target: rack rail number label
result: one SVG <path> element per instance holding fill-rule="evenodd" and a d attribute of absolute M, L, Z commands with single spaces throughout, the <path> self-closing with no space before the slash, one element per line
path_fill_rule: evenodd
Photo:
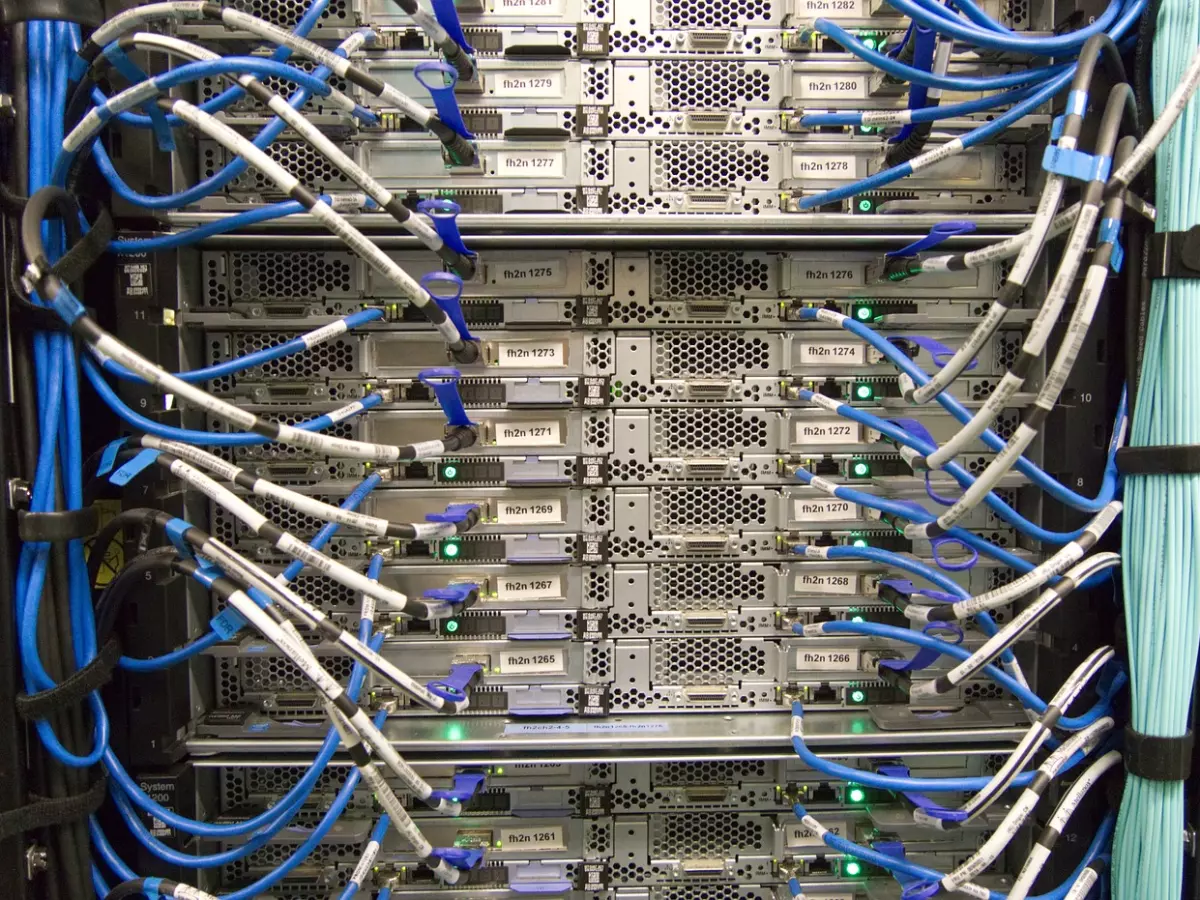
<path fill-rule="evenodd" d="M 488 280 L 490 284 L 509 286 L 559 286 L 565 283 L 563 260 L 546 260 L 535 263 L 531 261 L 520 261 L 508 263 L 488 261 Z"/>
<path fill-rule="evenodd" d="M 559 421 L 532 421 L 530 422 L 501 422 L 496 425 L 496 446 L 561 446 L 561 429 Z"/>
<path fill-rule="evenodd" d="M 507 650 L 501 652 L 499 670 L 502 674 L 517 675 L 555 674 L 564 672 L 564 653 L 560 648 L 559 649 Z"/>
<path fill-rule="evenodd" d="M 510 98 L 556 98 L 563 94 L 563 72 L 545 71 L 543 72 L 524 72 L 498 73 L 493 77 L 491 93 L 501 99 Z"/>
<path fill-rule="evenodd" d="M 795 445 L 818 445 L 861 442 L 860 426 L 840 418 L 828 419 L 798 421 L 795 426 Z"/>
<path fill-rule="evenodd" d="M 565 848 L 562 826 L 543 826 L 535 828 L 498 828 L 498 838 L 501 849 L 508 851 L 533 850 L 552 850 Z"/>
<path fill-rule="evenodd" d="M 859 509 L 857 504 L 835 498 L 833 499 L 796 500 L 794 504 L 794 518 L 799 522 L 828 521 L 845 521 L 859 518 Z"/>
<path fill-rule="evenodd" d="M 496 344 L 496 365 L 500 367 L 529 368 L 559 368 L 565 365 L 565 344 L 561 341 L 501 341 Z"/>
<path fill-rule="evenodd" d="M 561 577 L 556 575 L 542 576 L 509 577 L 501 576 L 496 579 L 497 598 L 503 600 L 538 600 L 562 597 Z"/>
<path fill-rule="evenodd" d="M 859 667 L 858 653 L 850 651 L 830 650 L 823 651 L 804 649 L 799 649 L 796 655 L 796 665 L 798 669 L 808 671 L 857 671 Z"/>
<path fill-rule="evenodd" d="M 799 594 L 826 594 L 853 595 L 859 593 L 857 576 L 815 572 L 796 575 L 793 582 L 793 590 Z"/>
<path fill-rule="evenodd" d="M 793 176 L 798 178 L 807 176 L 821 178 L 821 177 L 854 178 L 857 172 L 856 158 L 852 156 L 817 156 L 797 153 L 793 156 L 792 163 Z"/>
<path fill-rule="evenodd" d="M 820 342 L 818 343 L 800 343 L 798 349 L 798 363 L 802 365 L 854 366 L 866 364 L 866 349 L 863 343 L 846 343 Z"/>
<path fill-rule="evenodd" d="M 864 6 L 862 0 L 798 0 L 797 13 L 801 15 L 817 15 L 833 13 L 848 17 L 865 17 Z"/>
<path fill-rule="evenodd" d="M 865 98 L 868 91 L 868 77 L 864 75 L 849 75 L 837 73 L 831 73 L 820 75 L 808 75 L 799 77 L 798 96 L 802 98 Z"/>
<path fill-rule="evenodd" d="M 512 501 L 508 500 L 498 501 L 496 505 L 496 518 L 498 524 L 525 525 L 561 523 L 563 519 L 562 501 L 557 498 L 539 501 Z"/>
<path fill-rule="evenodd" d="M 541 151 L 501 151 L 496 154 L 495 163 L 495 174 L 504 177 L 519 177 L 536 179 L 553 178 L 563 178 L 565 171 L 565 156 L 563 152 Z"/>

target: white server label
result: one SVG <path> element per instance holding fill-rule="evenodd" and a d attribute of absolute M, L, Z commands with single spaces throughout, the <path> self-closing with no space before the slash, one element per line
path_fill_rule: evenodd
<path fill-rule="evenodd" d="M 540 826 L 533 828 L 497 828 L 499 845 L 504 851 L 536 850 L 565 850 L 564 831 L 561 826 Z"/>
<path fill-rule="evenodd" d="M 787 824 L 785 831 L 785 838 L 786 846 L 793 849 L 823 846 L 823 841 L 819 836 L 803 823 L 796 822 Z M 846 826 L 844 822 L 821 820 L 821 824 L 832 834 L 842 837 L 846 836 Z M 850 897 L 850 895 L 836 895 Z"/>
<path fill-rule="evenodd" d="M 839 73 L 804 75 L 799 78 L 797 97 L 802 98 L 865 98 L 868 92 L 868 75 L 850 75 Z"/>
<path fill-rule="evenodd" d="M 497 600 L 536 600 L 558 598 L 563 595 L 560 575 L 533 575 L 531 576 L 502 576 L 496 578 L 496 588 Z"/>
<path fill-rule="evenodd" d="M 815 287 L 819 286 L 862 285 L 865 281 L 865 263 L 853 262 L 821 261 L 805 261 L 793 267 L 795 286 L 804 286 Z"/>
<path fill-rule="evenodd" d="M 794 504 L 794 518 L 800 522 L 846 521 L 860 518 L 860 511 L 858 505 L 847 501 L 833 498 L 829 499 L 796 500 Z"/>
<path fill-rule="evenodd" d="M 501 341 L 496 344 L 496 365 L 500 367 L 541 368 L 559 368 L 565 366 L 566 356 L 565 342 L 559 341 Z"/>
<path fill-rule="evenodd" d="M 560 424 L 556 419 L 550 421 L 502 422 L 495 424 L 495 445 L 500 446 L 556 446 L 561 444 Z"/>
<path fill-rule="evenodd" d="M 549 178 L 562 178 L 565 173 L 565 153 L 556 151 L 499 151 L 495 158 L 495 173 L 500 177 Z"/>
<path fill-rule="evenodd" d="M 527 15 L 532 14 L 555 15 L 562 15 L 564 6 L 564 0 L 494 0 L 491 8 L 494 13 L 502 15 Z"/>
<path fill-rule="evenodd" d="M 856 423 L 838 417 L 826 419 L 808 419 L 796 422 L 794 444 L 799 445 L 818 445 L 842 443 L 861 443 L 861 427 Z"/>
<path fill-rule="evenodd" d="M 560 71 L 496 73 L 492 78 L 492 91 L 499 99 L 516 98 L 559 98 L 563 92 L 564 74 Z"/>
<path fill-rule="evenodd" d="M 503 500 L 496 502 L 496 519 L 498 524 L 519 525 L 527 525 L 561 523 L 563 519 L 562 501 L 558 499 L 523 501 Z"/>
<path fill-rule="evenodd" d="M 866 345 L 861 343 L 831 342 L 799 343 L 798 364 L 842 366 L 862 365 L 866 363 Z"/>
<path fill-rule="evenodd" d="M 821 594 L 854 595 L 859 593 L 859 583 L 857 575 L 849 575 L 813 572 L 797 574 L 793 582 L 793 589 L 796 593 L 805 594 Z"/>
<path fill-rule="evenodd" d="M 499 671 L 503 674 L 516 675 L 559 674 L 565 670 L 565 656 L 562 648 L 534 648 L 528 649 L 505 650 L 500 653 Z"/>
<path fill-rule="evenodd" d="M 845 17 L 861 18 L 866 16 L 863 0 L 796 0 L 796 12 L 798 16 L 820 16 L 834 14 Z"/>
<path fill-rule="evenodd" d="M 487 271 L 489 283 L 495 285 L 541 287 L 562 285 L 565 281 L 564 273 L 565 267 L 563 260 L 551 259 L 543 261 L 524 261 L 507 263 L 488 260 Z"/>
<path fill-rule="evenodd" d="M 798 178 L 806 176 L 815 177 L 837 177 L 854 178 L 856 173 L 856 158 L 852 156 L 836 156 L 814 155 L 794 153 L 792 163 L 793 176 Z"/>
<path fill-rule="evenodd" d="M 808 671 L 828 671 L 833 672 L 858 671 L 859 667 L 858 652 L 849 650 L 821 650 L 800 648 L 796 653 L 796 667 L 801 670 Z"/>

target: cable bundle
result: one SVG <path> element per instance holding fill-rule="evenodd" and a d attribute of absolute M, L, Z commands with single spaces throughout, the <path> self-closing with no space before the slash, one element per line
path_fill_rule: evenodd
<path fill-rule="evenodd" d="M 1200 479 L 1197 475 L 1129 476 L 1125 484 L 1127 511 L 1123 539 L 1125 605 L 1132 697 L 1130 727 L 1144 736 L 1177 737 L 1187 733 L 1200 630 Z M 1169 278 L 1153 282 L 1145 347 L 1130 441 L 1131 446 L 1200 445 L 1200 414 L 1196 411 L 1200 377 L 1200 280 Z M 1151 780 L 1128 775 L 1113 850 L 1113 895 L 1116 900 L 1180 897 L 1183 877 L 1184 782 Z M 1178 127 L 1167 136 L 1157 157 L 1158 232 L 1184 231 L 1200 222 L 1200 182 L 1196 165 L 1197 137 L 1200 133 L 1200 106 L 1191 102 L 1184 111 Z M 1162 99 L 1181 78 L 1200 41 L 1200 6 L 1190 0 L 1162 0 L 1153 49 L 1153 81 L 1156 115 L 1162 115 L 1169 102 Z"/>

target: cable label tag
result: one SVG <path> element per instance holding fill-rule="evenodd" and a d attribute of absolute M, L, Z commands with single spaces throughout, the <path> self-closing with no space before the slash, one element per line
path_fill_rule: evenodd
<path fill-rule="evenodd" d="M 371 870 L 380 849 L 379 841 L 369 841 L 351 875 L 351 882 L 361 886 Z"/>
<path fill-rule="evenodd" d="M 116 470 L 109 478 L 110 483 L 119 486 L 125 486 L 135 477 L 155 461 L 159 455 L 159 451 L 154 449 L 144 449 L 139 454 Z"/>
<path fill-rule="evenodd" d="M 104 476 L 112 471 L 117 455 L 126 442 L 127 438 L 119 438 L 112 441 L 105 447 L 100 460 L 97 471 L 97 476 Z"/>

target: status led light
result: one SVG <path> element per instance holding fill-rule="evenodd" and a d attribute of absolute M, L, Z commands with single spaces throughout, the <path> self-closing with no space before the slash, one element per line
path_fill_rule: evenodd
<path fill-rule="evenodd" d="M 441 546 L 440 553 L 443 558 L 452 559 L 457 558 L 461 552 L 461 547 L 457 541 L 445 541 Z"/>
<path fill-rule="evenodd" d="M 855 538 L 852 543 L 852 546 L 861 548 L 869 546 L 868 541 L 864 538 Z"/>
<path fill-rule="evenodd" d="M 855 311 L 855 317 L 861 321 L 869 321 L 875 316 L 872 307 L 866 306 L 858 306 Z"/>
<path fill-rule="evenodd" d="M 858 861 L 852 860 L 848 860 L 844 863 L 843 870 L 845 875 L 851 877 L 856 877 L 862 874 L 862 865 Z"/>
<path fill-rule="evenodd" d="M 854 388 L 854 398 L 858 400 L 868 400 L 872 399 L 874 391 L 872 385 L 865 383 L 859 383 Z"/>
<path fill-rule="evenodd" d="M 859 460 L 853 463 L 852 468 L 852 474 L 857 477 L 866 477 L 870 475 L 871 469 L 868 462 Z"/>
<path fill-rule="evenodd" d="M 865 790 L 858 786 L 853 786 L 848 789 L 847 795 L 849 802 L 857 804 L 865 802 L 866 796 Z"/>
<path fill-rule="evenodd" d="M 850 698 L 853 703 L 863 703 L 866 699 L 866 692 L 860 689 L 856 689 L 851 692 Z"/>
<path fill-rule="evenodd" d="M 446 633 L 453 634 L 459 631 L 460 625 L 459 621 L 456 619 L 448 619 L 444 624 L 444 630 Z"/>
<path fill-rule="evenodd" d="M 442 479 L 449 481 L 455 480 L 459 475 L 459 469 L 454 464 L 447 464 L 442 467 Z"/>
<path fill-rule="evenodd" d="M 858 209 L 863 212 L 870 212 L 873 208 L 873 202 L 868 199 L 863 199 L 858 202 Z"/>

